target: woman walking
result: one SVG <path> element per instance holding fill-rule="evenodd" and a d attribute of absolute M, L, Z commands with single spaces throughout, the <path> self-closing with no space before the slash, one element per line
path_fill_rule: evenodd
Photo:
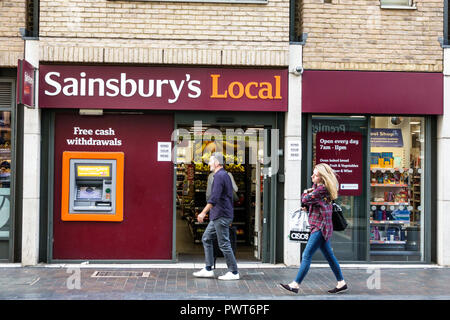
<path fill-rule="evenodd" d="M 337 199 L 338 187 L 338 182 L 333 169 L 329 165 L 321 163 L 315 166 L 312 177 L 313 187 L 304 191 L 302 195 L 302 207 L 307 207 L 309 214 L 309 222 L 311 230 L 310 236 L 303 254 L 301 264 L 297 275 L 294 281 L 289 284 L 280 284 L 284 289 L 298 294 L 299 287 L 310 268 L 311 260 L 315 252 L 320 249 L 328 262 L 336 278 L 337 282 L 336 287 L 328 292 L 333 294 L 347 291 L 347 285 L 344 280 L 339 264 L 333 252 L 329 242 L 333 232 L 332 217 L 332 200 Z"/>

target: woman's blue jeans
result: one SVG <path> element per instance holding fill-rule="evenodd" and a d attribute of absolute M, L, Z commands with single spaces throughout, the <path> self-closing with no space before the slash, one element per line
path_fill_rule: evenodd
<path fill-rule="evenodd" d="M 328 241 L 324 239 L 321 231 L 318 231 L 311 234 L 305 249 L 303 253 L 302 258 L 301 264 L 295 281 L 300 284 L 308 272 L 311 264 L 312 257 L 319 247 L 328 262 L 338 282 L 339 281 L 343 281 L 343 276 L 339 264 L 336 258 Z"/>

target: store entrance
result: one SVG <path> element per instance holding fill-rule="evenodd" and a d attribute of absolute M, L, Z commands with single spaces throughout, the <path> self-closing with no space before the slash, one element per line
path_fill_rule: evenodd
<path fill-rule="evenodd" d="M 207 198 L 210 193 L 211 173 L 208 164 L 210 155 L 214 152 L 220 152 L 224 154 L 225 170 L 232 174 L 237 190 L 234 196 L 234 220 L 232 226 L 236 236 L 231 235 L 232 245 L 235 244 L 237 262 L 254 262 L 262 259 L 264 209 L 263 211 L 265 150 L 267 146 L 264 142 L 265 133 L 264 126 L 239 127 L 233 126 L 213 125 L 196 121 L 193 126 L 179 125 L 177 129 L 176 162 L 176 258 L 178 262 L 204 262 L 204 252 L 201 240 L 204 231 L 209 221 L 207 217 L 204 223 L 197 222 L 196 216 L 201 212 L 207 202 Z M 223 258 L 219 257 L 218 262 L 224 262 Z"/>

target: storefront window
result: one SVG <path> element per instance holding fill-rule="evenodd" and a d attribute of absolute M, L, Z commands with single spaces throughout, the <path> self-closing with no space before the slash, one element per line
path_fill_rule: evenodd
<path fill-rule="evenodd" d="M 424 212 L 424 117 L 371 117 L 370 144 L 370 205 L 369 209 L 370 237 L 370 261 L 424 261 L 424 222 L 426 212 Z"/>
<path fill-rule="evenodd" d="M 10 224 L 10 186 L 11 164 L 11 112 L 0 112 L 0 240 L 9 240 Z"/>
<path fill-rule="evenodd" d="M 327 163 L 336 171 L 340 185 L 338 201 L 349 224 L 346 230 L 334 233 L 332 239 L 333 250 L 338 259 L 344 262 L 361 261 L 425 262 L 426 234 L 425 222 L 429 220 L 424 201 L 425 175 L 425 117 L 388 116 L 384 117 L 344 116 L 313 115 L 311 118 L 310 155 L 305 173 L 309 174 L 317 163 Z M 313 256 L 313 261 L 325 261 L 319 252 Z M 308 188 L 311 183 L 308 174 L 303 181 Z"/>

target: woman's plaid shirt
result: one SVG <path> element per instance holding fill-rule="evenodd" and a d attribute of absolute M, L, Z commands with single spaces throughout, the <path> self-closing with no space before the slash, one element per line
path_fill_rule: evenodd
<path fill-rule="evenodd" d="M 313 185 L 313 190 L 302 194 L 302 206 L 309 207 L 309 222 L 311 229 L 311 233 L 315 232 L 320 230 L 325 240 L 327 241 L 330 239 L 333 232 L 332 217 L 332 205 L 329 193 L 325 186 L 321 184 L 317 185 Z"/>

